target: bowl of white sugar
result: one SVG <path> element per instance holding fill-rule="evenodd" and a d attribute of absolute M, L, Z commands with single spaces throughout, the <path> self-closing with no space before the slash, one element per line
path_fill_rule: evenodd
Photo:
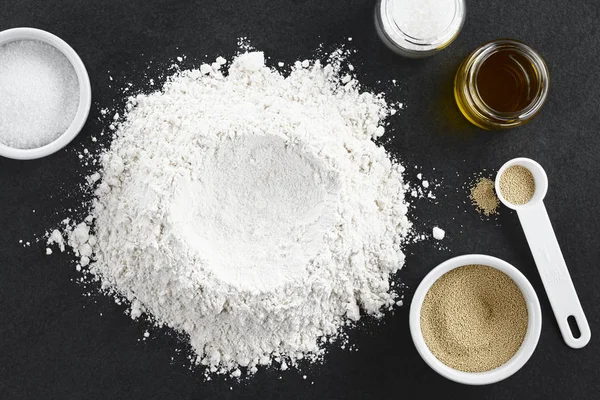
<path fill-rule="evenodd" d="M 23 160 L 42 158 L 62 149 L 74 139 L 83 127 L 87 119 L 91 104 L 91 86 L 85 66 L 78 55 L 68 44 L 58 37 L 46 31 L 30 28 L 16 28 L 0 32 L 0 156 Z"/>

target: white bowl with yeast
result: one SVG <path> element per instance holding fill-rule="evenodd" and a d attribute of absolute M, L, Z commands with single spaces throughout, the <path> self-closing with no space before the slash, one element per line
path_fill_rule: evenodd
<path fill-rule="evenodd" d="M 449 259 L 436 267 L 423 279 L 416 291 L 411 304 L 409 318 L 411 336 L 418 352 L 425 362 L 434 370 L 441 375 L 455 382 L 472 385 L 482 385 L 494 383 L 507 378 L 515 373 L 528 361 L 536 347 L 540 336 L 542 323 L 541 310 L 538 298 L 532 286 L 522 273 L 513 266 L 506 262 L 497 258 L 485 255 L 471 254 Z M 450 367 L 439 360 L 428 348 L 421 329 L 421 311 L 426 295 L 436 281 L 449 271 L 466 265 L 485 265 L 501 271 L 513 280 L 522 293 L 527 307 L 528 318 L 527 329 L 523 342 L 515 354 L 504 364 L 494 369 L 483 372 L 465 372 Z"/>
<path fill-rule="evenodd" d="M 0 47 L 12 42 L 25 41 L 38 41 L 52 46 L 64 55 L 74 68 L 79 85 L 79 101 L 76 113 L 71 123 L 68 127 L 65 132 L 49 143 L 40 147 L 24 149 L 11 147 L 0 142 L 0 156 L 14 159 L 25 160 L 41 158 L 54 153 L 63 148 L 67 145 L 76 137 L 83 127 L 87 119 L 91 105 L 91 87 L 89 77 L 86 68 L 77 53 L 64 41 L 58 37 L 48 32 L 42 30 L 31 28 L 15 28 L 6 30 L 0 32 Z"/>

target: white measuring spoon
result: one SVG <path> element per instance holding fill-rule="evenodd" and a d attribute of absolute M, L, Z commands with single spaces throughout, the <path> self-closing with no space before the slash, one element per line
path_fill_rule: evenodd
<path fill-rule="evenodd" d="M 517 212 L 520 221 L 559 327 L 564 340 L 571 348 L 582 348 L 588 343 L 591 337 L 590 327 L 583 311 L 545 207 L 543 201 L 548 188 L 548 178 L 543 168 L 536 162 L 527 158 L 516 158 L 505 163 L 498 172 L 495 182 L 496 193 L 503 204 Z M 531 171 L 535 181 L 535 191 L 531 200 L 523 205 L 516 205 L 509 202 L 504 198 L 500 190 L 500 178 L 503 172 L 508 168 L 519 164 Z M 573 318 L 581 334 L 576 338 L 569 324 L 569 318 Z"/>

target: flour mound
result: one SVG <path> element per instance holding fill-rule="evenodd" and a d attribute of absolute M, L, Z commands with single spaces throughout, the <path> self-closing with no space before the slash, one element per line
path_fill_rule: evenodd
<path fill-rule="evenodd" d="M 382 123 L 390 110 L 381 96 L 361 91 L 355 79 L 339 79 L 339 61 L 323 65 L 319 61 L 297 63 L 287 77 L 266 66 L 261 51 L 238 55 L 224 74 L 222 62 L 174 74 L 159 92 L 131 98 L 127 113 L 110 148 L 102 156 L 101 180 L 95 193 L 91 216 L 69 233 L 68 243 L 105 288 L 130 300 L 132 318 L 145 313 L 187 335 L 199 361 L 211 371 L 240 373 L 238 367 L 247 367 L 249 373 L 277 358 L 283 366 L 302 358 L 314 359 L 321 355 L 323 338 L 337 335 L 346 323 L 360 319 L 361 313 L 377 316 L 395 304 L 396 294 L 390 290 L 390 276 L 403 266 L 402 240 L 410 229 L 401 167 L 371 140 L 385 132 Z"/>

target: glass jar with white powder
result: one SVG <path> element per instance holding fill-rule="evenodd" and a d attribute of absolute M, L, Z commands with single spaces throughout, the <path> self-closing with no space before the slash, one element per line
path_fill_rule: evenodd
<path fill-rule="evenodd" d="M 450 44 L 458 35 L 464 23 L 466 11 L 465 0 L 379 0 L 375 10 L 375 25 L 378 33 L 384 43 L 391 49 L 400 55 L 412 58 L 423 58 L 433 55 Z"/>

